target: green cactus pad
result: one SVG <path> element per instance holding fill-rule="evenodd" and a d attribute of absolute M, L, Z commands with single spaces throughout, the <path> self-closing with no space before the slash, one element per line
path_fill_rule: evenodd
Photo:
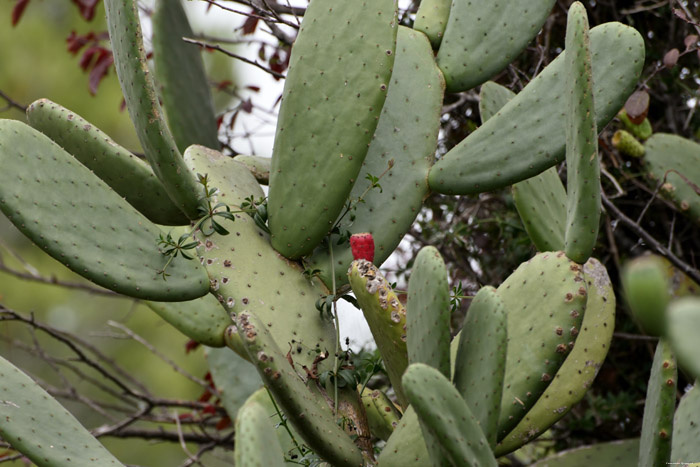
<path fill-rule="evenodd" d="M 513 185 L 512 190 L 513 198 L 520 217 L 529 236 L 538 251 L 558 251 L 564 248 L 564 241 L 567 212 L 566 207 L 566 190 L 558 174 L 556 167 L 552 167 L 536 176 Z"/>
<path fill-rule="evenodd" d="M 450 326 L 450 293 L 445 263 L 437 249 L 431 245 L 421 249 L 414 261 L 414 266 L 408 284 L 407 315 L 407 346 L 409 363 L 425 363 L 437 369 L 449 378 L 451 369 L 450 360 L 450 343 L 451 339 Z"/>
<path fill-rule="evenodd" d="M 158 0 L 155 4 L 152 20 L 153 34 L 152 39 L 154 56 L 155 75 L 159 85 L 160 96 L 168 125 L 178 149 L 182 152 L 190 145 L 197 144 L 214 149 L 219 149 L 217 122 L 208 80 L 204 68 L 199 46 L 184 41 L 183 37 L 192 38 L 194 35 L 180 0 Z"/>
<path fill-rule="evenodd" d="M 653 130 L 650 122 L 648 118 L 645 118 L 642 123 L 638 124 L 633 123 L 629 118 L 629 117 L 624 109 L 619 112 L 617 116 L 623 124 L 628 131 L 636 138 L 643 141 L 647 139 L 652 136 Z"/>
<path fill-rule="evenodd" d="M 537 34 L 552 10 L 555 0 L 515 0 L 507 1 L 475 0 L 453 2 L 446 28 L 437 56 L 437 62 L 444 73 L 448 92 L 461 92 L 477 86 L 493 76 L 511 63 Z"/>
<path fill-rule="evenodd" d="M 232 324 L 232 320 L 216 299 L 210 294 L 192 301 L 178 302 L 144 302 L 147 306 L 162 318 L 189 338 L 201 344 L 211 347 L 222 347 L 226 344 L 224 340 L 224 334 L 227 327 Z"/>
<path fill-rule="evenodd" d="M 17 121 L 0 119 L 0 165 L 4 168 L 0 173 L 0 209 L 21 231 L 47 253 L 77 273 L 101 286 L 132 297 L 160 301 L 178 301 L 189 300 L 205 295 L 209 288 L 208 279 L 204 269 L 195 261 L 189 261 L 179 256 L 169 264 L 165 281 L 159 274 L 168 260 L 159 250 L 157 242 L 162 231 L 133 208 L 88 169 L 43 134 Z"/>
<path fill-rule="evenodd" d="M 586 306 L 587 294 L 582 267 L 568 259 L 563 252 L 547 252 L 538 254 L 528 262 L 524 263 L 505 280 L 497 290 L 503 301 L 508 317 L 508 347 L 503 395 L 499 423 L 499 440 L 509 433 L 536 402 L 552 380 L 566 357 L 574 346 L 574 342 L 581 329 L 581 324 Z"/>
<path fill-rule="evenodd" d="M 685 297 L 674 301 L 670 304 L 667 314 L 667 326 L 668 330 L 667 334 L 672 347 L 681 367 L 686 370 L 695 378 L 700 379 L 700 361 L 698 357 L 700 354 L 700 342 L 697 335 L 700 331 L 700 297 Z"/>
<path fill-rule="evenodd" d="M 421 32 L 427 36 L 433 49 L 438 50 L 449 18 L 452 0 L 422 0 L 419 5 L 417 10 L 413 27 L 416 30 Z"/>
<path fill-rule="evenodd" d="M 427 176 L 436 150 L 444 88 L 444 79 L 434 63 L 433 54 L 428 43 L 422 34 L 403 27 L 399 27 L 395 65 L 387 96 L 374 137 L 371 143 L 360 174 L 350 195 L 351 201 L 362 197 L 364 202 L 356 204 L 354 210 L 342 219 L 340 227 L 355 233 L 372 232 L 375 244 L 375 264 L 381 265 L 396 248 L 416 218 L 428 193 Z M 346 272 L 353 258 L 349 245 L 333 245 L 334 264 L 331 264 L 328 248 L 324 241 L 309 260 L 310 268 L 321 270 L 321 278 L 330 287 L 332 282 L 331 269 L 335 269 L 336 285 L 347 284 Z M 367 175 L 378 177 L 388 169 L 389 160 L 393 160 L 393 166 L 380 181 L 381 189 L 375 188 L 367 191 L 371 185 Z"/>
<path fill-rule="evenodd" d="M 212 293 L 230 314 L 246 311 L 254 314 L 265 323 L 280 347 L 290 351 L 295 363 L 311 367 L 318 352 L 335 347 L 335 334 L 331 321 L 320 316 L 315 306 L 317 300 L 329 293 L 318 280 L 311 281 L 305 277 L 300 266 L 281 257 L 270 245 L 268 235 L 257 227 L 252 217 L 245 213 L 237 212 L 235 221 L 221 220 L 222 226 L 230 231 L 229 235 L 214 234 L 206 237 L 200 233 L 198 237 L 201 243 L 199 250 L 200 258 L 209 275 Z M 261 188 L 246 167 L 216 151 L 200 146 L 191 146 L 185 153 L 185 159 L 193 173 L 207 174 L 211 188 L 219 190 L 212 200 L 213 205 L 223 201 L 234 211 L 239 211 L 244 200 L 252 195 L 256 199 L 264 195 Z"/>
<path fill-rule="evenodd" d="M 471 194 L 498 189 L 534 176 L 564 160 L 565 144 L 566 106 L 562 104 L 566 96 L 565 57 L 564 52 L 535 78 L 496 115 L 447 153 L 431 169 L 429 181 L 432 190 L 446 194 Z M 614 117 L 636 85 L 644 62 L 644 46 L 642 36 L 632 28 L 618 23 L 606 23 L 590 30 L 594 96 L 597 127 L 601 128 Z"/>
<path fill-rule="evenodd" d="M 640 440 L 638 439 L 631 439 L 591 445 L 564 451 L 535 463 L 530 467 L 580 467 L 603 466 L 628 467 L 637 467 Z"/>
<path fill-rule="evenodd" d="M 676 399 L 677 369 L 670 345 L 662 338 L 657 345 L 647 389 L 640 446 L 639 467 L 651 467 L 669 464 L 671 451 L 671 439 Z"/>
<path fill-rule="evenodd" d="M 473 416 L 467 404 L 456 389 L 444 375 L 437 370 L 425 364 L 417 363 L 409 365 L 402 379 L 406 394 L 418 416 L 422 429 L 427 431 L 440 443 L 443 453 L 454 466 L 497 466 L 497 463 L 477 419 Z M 433 457 L 433 465 L 446 465 L 441 463 L 436 463 Z"/>
<path fill-rule="evenodd" d="M 333 414 L 323 398 L 309 388 L 289 364 L 285 355 L 260 320 L 243 311 L 238 315 L 235 327 L 231 327 L 229 332 L 238 332 L 261 377 L 296 430 L 316 453 L 333 465 L 357 467 L 363 465 L 362 454 L 336 422 Z M 313 385 L 313 380 L 309 384 Z"/>
<path fill-rule="evenodd" d="M 154 223 L 168 225 L 184 225 L 189 223 L 188 219 L 170 199 L 148 164 L 114 142 L 110 137 L 75 113 L 47 99 L 40 99 L 31 104 L 26 111 L 29 124 L 49 137 L 96 174 L 129 203 Z"/>
<path fill-rule="evenodd" d="M 601 208 L 600 170 L 597 146 L 598 135 L 595 119 L 588 22 L 585 7 L 579 2 L 574 2 L 569 9 L 566 39 L 566 80 L 568 85 L 566 123 L 567 207 L 567 218 L 564 250 L 569 258 L 580 264 L 584 264 L 592 254 L 597 238 L 600 220 Z"/>
<path fill-rule="evenodd" d="M 232 353 L 230 348 L 205 348 L 206 359 L 214 384 L 221 394 L 221 401 L 229 416 L 234 421 L 239 410 L 250 396 L 262 387 L 262 382 L 254 366 L 248 361 Z M 246 359 L 249 357 L 246 352 Z"/>
<path fill-rule="evenodd" d="M 398 425 L 401 418 L 401 414 L 391 400 L 382 391 L 365 388 L 361 395 L 361 399 L 365 410 L 372 435 L 385 441 L 390 437 Z"/>
<path fill-rule="evenodd" d="M 572 350 L 557 372 L 553 380 L 535 404 L 512 431 L 499 442 L 495 449 L 495 455 L 500 456 L 509 453 L 542 434 L 552 425 L 561 418 L 577 403 L 583 398 L 590 387 L 603 363 L 612 342 L 614 328 L 616 302 L 610 279 L 604 266 L 592 257 L 584 266 L 584 275 L 587 285 L 588 296 L 585 313 L 578 337 Z"/>
<path fill-rule="evenodd" d="M 292 49 L 288 74 L 285 83 L 273 150 L 269 198 L 269 221 L 273 246 L 286 257 L 294 259 L 310 254 L 333 226 L 359 174 L 378 121 L 386 96 L 394 60 L 398 27 L 395 0 L 350 0 L 339 2 L 332 0 L 314 0 L 306 10 L 297 39 Z"/>
<path fill-rule="evenodd" d="M 400 421 L 398 426 L 389 438 L 377 461 L 378 467 L 423 467 L 431 464 L 427 446 L 422 434 L 417 415 L 412 406 L 409 406 Z"/>
<path fill-rule="evenodd" d="M 506 312 L 502 301 L 493 287 L 487 286 L 480 289 L 470 304 L 462 329 L 459 334 L 459 343 L 454 365 L 453 383 L 466 402 L 479 423 L 490 446 L 495 446 L 496 442 L 498 423 L 504 379 L 507 349 L 507 333 Z"/>
<path fill-rule="evenodd" d="M 271 166 L 271 158 L 266 157 L 247 155 L 237 155 L 232 159 L 246 166 L 251 172 L 259 183 L 263 185 L 268 185 L 269 181 Z"/>
<path fill-rule="evenodd" d="M 694 467 L 700 458 L 700 443 L 697 442 L 700 438 L 700 389 L 696 380 L 695 386 L 682 397 L 674 416 L 672 441 L 673 439 L 670 463 L 692 463 Z"/>
<path fill-rule="evenodd" d="M 401 386 L 401 377 L 408 364 L 408 359 L 406 339 L 406 311 L 389 284 L 381 273 L 371 262 L 364 260 L 355 260 L 348 271 L 349 282 L 366 319 L 380 353 L 384 361 L 389 378 L 396 393 L 399 404 L 403 407 L 407 405 Z"/>
<path fill-rule="evenodd" d="M 235 429 L 235 465 L 246 467 L 282 467 L 286 465 L 284 454 L 276 435 L 274 425 L 270 421 L 267 411 L 258 403 L 252 401 L 246 403 L 239 411 Z"/>
<path fill-rule="evenodd" d="M 621 154 L 632 157 L 638 158 L 643 156 L 645 152 L 644 146 L 630 133 L 624 130 L 617 130 L 614 134 L 611 141 L 613 145 Z"/>
<path fill-rule="evenodd" d="M 154 172 L 163 185 L 171 200 L 191 219 L 197 219 L 200 215 L 198 210 L 201 188 L 196 179 L 189 175 L 181 155 L 165 122 L 157 96 L 152 76 L 149 72 L 139 19 L 137 3 L 135 0 L 106 0 L 104 4 L 107 18 L 109 32 L 117 73 L 131 119 L 135 125 L 138 137 Z"/>
<path fill-rule="evenodd" d="M 669 287 L 665 263 L 659 256 L 649 255 L 637 258 L 626 264 L 622 270 L 621 279 L 627 303 L 632 314 L 646 334 L 657 336 L 664 335 L 667 319 L 666 312 L 670 299 Z"/>
<path fill-rule="evenodd" d="M 506 87 L 492 81 L 488 81 L 481 86 L 479 97 L 479 110 L 482 122 L 482 124 L 498 113 L 502 107 L 506 105 L 516 94 Z"/>
<path fill-rule="evenodd" d="M 670 199 L 687 215 L 696 223 L 700 223 L 700 197 L 695 190 L 681 175 L 693 184 L 700 187 L 700 144 L 675 135 L 656 133 L 644 143 L 645 153 L 643 159 L 651 177 L 655 183 L 664 181 L 660 192 Z"/>
<path fill-rule="evenodd" d="M 82 426 L 78 420 L 33 380 L 5 359 L 0 357 L 0 416 L 0 435 L 2 439 L 41 467 L 123 466 L 120 462 L 91 434 Z"/>

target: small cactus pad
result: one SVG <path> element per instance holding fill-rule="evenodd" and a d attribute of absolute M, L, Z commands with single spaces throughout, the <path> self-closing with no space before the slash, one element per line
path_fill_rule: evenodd
<path fill-rule="evenodd" d="M 356 234 L 352 234 L 349 240 L 350 245 L 354 260 L 362 259 L 372 263 L 374 259 L 375 247 L 374 240 L 371 233 L 360 233 Z"/>
<path fill-rule="evenodd" d="M 679 464 L 690 463 L 695 467 L 700 457 L 700 426 L 700 388 L 697 383 L 682 397 L 674 416 L 672 441 L 673 439 L 670 462 Z"/>
<path fill-rule="evenodd" d="M 696 223 L 700 223 L 700 198 L 691 183 L 700 187 L 700 144 L 675 135 L 658 133 L 654 135 L 645 142 L 645 153 L 643 159 L 645 164 L 648 168 L 650 177 L 657 183 L 662 182 L 661 193 L 670 199 L 687 215 Z"/>
<path fill-rule="evenodd" d="M 472 414 L 467 404 L 456 389 L 444 375 L 432 367 L 419 363 L 409 365 L 402 379 L 406 394 L 418 416 L 422 429 L 428 432 L 439 442 L 443 455 L 455 466 L 497 466 L 498 464 L 481 429 L 477 420 Z M 433 458 L 433 465 L 446 465 L 438 462 Z"/>
<path fill-rule="evenodd" d="M 423 201 L 429 192 L 427 175 L 434 158 L 439 130 L 444 88 L 444 80 L 434 61 L 432 50 L 423 34 L 400 26 L 397 41 L 396 59 L 385 104 L 361 171 L 349 198 L 356 203 L 351 212 L 339 221 L 341 230 L 372 233 L 376 246 L 374 264 L 381 265 L 396 248 L 410 228 L 421 209 Z M 331 264 L 328 246 L 322 243 L 310 258 L 310 267 L 321 270 L 321 279 L 330 287 L 332 282 L 331 271 L 335 270 L 337 286 L 348 282 L 346 272 L 353 259 L 347 243 L 339 246 L 333 241 L 333 254 L 334 264 Z M 383 174 L 379 182 L 381 188 L 373 188 L 368 176 L 379 177 Z M 356 202 L 361 197 L 363 202 Z"/>
<path fill-rule="evenodd" d="M 529 261 L 520 265 L 497 289 L 508 315 L 508 347 L 503 395 L 499 423 L 499 440 L 511 431 L 536 402 L 554 377 L 564 360 L 571 350 L 580 331 L 587 300 L 587 293 L 582 267 L 568 259 L 563 252 L 547 252 L 538 254 Z"/>
<path fill-rule="evenodd" d="M 448 92 L 465 91 L 482 83 L 503 69 L 516 58 L 538 32 L 551 11 L 555 0 L 512 0 L 508 1 L 474 0 L 472 1 L 454 1 L 451 9 L 443 38 L 437 56 L 437 62 L 445 75 Z"/>
<path fill-rule="evenodd" d="M 492 117 L 516 95 L 515 93 L 508 88 L 492 81 L 488 81 L 481 86 L 479 97 L 479 110 L 482 124 Z"/>
<path fill-rule="evenodd" d="M 412 406 L 408 406 L 396 429 L 389 438 L 386 445 L 378 458 L 378 467 L 424 467 L 432 464 L 431 462 L 426 443 L 423 437 L 417 415 Z"/>
<path fill-rule="evenodd" d="M 534 176 L 564 160 L 565 146 L 566 106 L 562 104 L 566 97 L 565 56 L 563 52 L 499 112 L 442 157 L 431 169 L 429 179 L 431 189 L 443 194 L 472 194 L 498 189 Z M 590 30 L 590 37 L 596 122 L 599 129 L 614 117 L 636 85 L 644 62 L 644 44 L 641 35 L 633 28 L 617 23 L 606 23 Z"/>
<path fill-rule="evenodd" d="M 624 130 L 617 130 L 612 137 L 612 144 L 621 154 L 632 157 L 638 158 L 643 156 L 645 152 L 644 146 L 630 133 Z"/>
<path fill-rule="evenodd" d="M 88 169 L 43 134 L 17 121 L 0 120 L 0 202 L 0 209 L 21 231 L 47 253 L 77 273 L 101 286 L 132 297 L 160 301 L 178 301 L 189 300 L 205 295 L 209 289 L 208 278 L 203 268 L 195 261 L 189 261 L 178 255 L 167 267 L 167 281 L 159 273 L 169 259 L 160 252 L 157 243 L 162 231 L 133 208 Z"/>
<path fill-rule="evenodd" d="M 95 438 L 83 427 L 77 419 L 34 381 L 4 358 L 0 357 L 0 423 L 0 435 L 3 440 L 41 467 L 112 466 L 123 466 L 120 462 Z"/>
<path fill-rule="evenodd" d="M 649 255 L 637 258 L 626 264 L 622 271 L 621 278 L 626 301 L 633 315 L 645 333 L 655 336 L 664 335 L 666 324 L 666 312 L 670 299 L 669 288 L 665 264 L 659 256 Z"/>
<path fill-rule="evenodd" d="M 386 96 L 394 60 L 398 25 L 395 0 L 348 0 L 341 2 L 333 0 L 313 0 L 307 9 L 291 54 L 289 69 L 283 92 L 273 151 L 269 198 L 269 220 L 273 247 L 288 258 L 295 259 L 309 254 L 331 229 L 356 181 L 376 127 Z"/>
<path fill-rule="evenodd" d="M 629 467 L 637 467 L 640 439 L 631 439 L 597 444 L 563 451 L 533 464 L 530 467 L 583 467 L 600 466 Z"/>
<path fill-rule="evenodd" d="M 676 399 L 677 373 L 676 363 L 669 344 L 665 339 L 661 339 L 657 345 L 647 389 L 640 446 L 639 467 L 652 467 L 665 465 L 669 463 L 671 451 L 671 438 Z"/>
<path fill-rule="evenodd" d="M 130 116 L 135 125 L 138 137 L 154 172 L 163 185 L 171 200 L 191 219 L 197 219 L 200 215 L 198 211 L 200 187 L 195 178 L 190 176 L 170 131 L 166 125 L 157 96 L 153 79 L 149 71 L 139 19 L 137 0 L 106 0 L 104 4 L 107 18 L 109 33 L 118 77 Z"/>
<path fill-rule="evenodd" d="M 189 223 L 188 219 L 170 199 L 162 185 L 153 173 L 149 165 L 113 141 L 110 137 L 75 113 L 47 99 L 40 99 L 30 105 L 27 110 L 27 117 L 31 126 L 45 134 L 92 171 L 135 208 L 154 223 L 166 225 L 184 225 Z"/>
<path fill-rule="evenodd" d="M 210 293 L 200 298 L 191 301 L 177 302 L 144 302 L 147 306 L 162 318 L 189 338 L 201 344 L 211 347 L 221 347 L 225 345 L 224 336 L 226 328 L 233 323 L 228 314 Z"/>
<path fill-rule="evenodd" d="M 512 190 L 513 198 L 520 217 L 529 236 L 538 251 L 558 251 L 564 248 L 565 221 L 567 216 L 566 203 L 566 190 L 558 174 L 556 167 L 552 167 L 536 176 L 513 185 Z"/>
<path fill-rule="evenodd" d="M 286 465 L 284 454 L 276 435 L 274 426 L 270 421 L 267 411 L 255 401 L 250 401 L 245 404 L 238 413 L 235 429 L 235 465 L 246 467 L 282 467 Z"/>
<path fill-rule="evenodd" d="M 320 281 L 306 278 L 300 265 L 282 258 L 270 245 L 268 234 L 260 230 L 251 216 L 242 212 L 235 212 L 235 221 L 221 220 L 222 226 L 230 231 L 229 235 L 213 234 L 209 236 L 197 234 L 201 244 L 198 250 L 200 258 L 209 275 L 211 291 L 229 314 L 247 311 L 254 314 L 264 322 L 280 347 L 291 350 L 290 355 L 296 364 L 311 367 L 318 352 L 334 346 L 335 332 L 331 321 L 320 316 L 315 302 L 327 294 Z M 185 153 L 185 160 L 193 173 L 206 174 L 209 179 L 209 188 L 219 189 L 211 201 L 213 206 L 220 202 L 226 203 L 232 211 L 240 211 L 242 203 L 251 196 L 257 199 L 264 195 L 262 190 L 250 172 L 242 165 L 216 151 L 200 146 L 191 146 Z M 321 367 L 330 363 L 324 362 Z"/>
<path fill-rule="evenodd" d="M 496 455 L 501 456 L 513 451 L 545 432 L 548 428 L 565 415 L 577 403 L 583 398 L 593 382 L 606 357 L 613 337 L 616 301 L 611 282 L 604 265 L 592 257 L 584 266 L 584 275 L 587 285 L 588 298 L 585 313 L 579 334 L 572 350 L 557 372 L 553 380 L 535 404 L 512 431 L 502 439 L 495 449 Z"/>
<path fill-rule="evenodd" d="M 673 301 L 669 307 L 667 315 L 667 334 L 672 347 L 681 367 L 686 370 L 694 377 L 700 380 L 700 341 L 697 334 L 700 333 L 700 297 L 684 297 L 677 300 Z"/>
<path fill-rule="evenodd" d="M 152 19 L 153 34 L 152 38 L 155 73 L 167 122 L 178 148 L 182 153 L 189 145 L 198 144 L 214 149 L 219 149 L 217 122 L 208 80 L 205 71 L 199 46 L 186 42 L 182 39 L 194 37 L 184 9 L 180 0 L 156 0 Z"/>
<path fill-rule="evenodd" d="M 365 388 L 361 395 L 361 399 L 365 410 L 372 435 L 377 437 L 385 441 L 390 437 L 398 425 L 401 418 L 401 414 L 391 400 L 382 391 Z"/>
<path fill-rule="evenodd" d="M 296 430 L 313 450 L 332 465 L 354 467 L 363 466 L 363 460 L 361 452 L 336 422 L 334 416 L 324 399 L 313 393 L 289 364 L 287 359 L 263 324 L 252 315 L 242 311 L 237 317 L 236 326 L 232 326 L 229 332 L 238 332 L 261 377 Z"/>
<path fill-rule="evenodd" d="M 566 123 L 567 206 L 567 218 L 564 250 L 569 258 L 580 264 L 584 264 L 592 254 L 597 239 L 601 210 L 600 170 L 597 146 L 598 140 L 594 106 L 588 21 L 586 11 L 582 3 L 574 2 L 569 9 L 566 39 L 566 80 L 568 85 Z"/>
<path fill-rule="evenodd" d="M 206 358 L 213 382 L 215 386 L 221 394 L 220 398 L 225 409 L 231 419 L 235 420 L 238 412 L 248 397 L 264 385 L 255 367 L 248 361 L 232 353 L 230 348 L 205 348 Z M 246 359 L 249 357 L 246 352 Z M 269 425 L 274 426 L 274 422 Z"/>
<path fill-rule="evenodd" d="M 459 334 L 459 343 L 454 365 L 453 383 L 467 403 L 482 429 L 490 446 L 495 447 L 505 371 L 507 343 L 507 333 L 506 312 L 502 301 L 493 287 L 487 286 L 480 289 L 471 302 L 462 329 Z"/>
<path fill-rule="evenodd" d="M 271 158 L 266 157 L 247 155 L 236 155 L 234 160 L 242 164 L 248 168 L 254 176 L 257 181 L 262 185 L 268 185 L 269 181 L 271 166 Z"/>
<path fill-rule="evenodd" d="M 452 0 L 422 0 L 419 5 L 416 15 L 413 27 L 414 29 L 423 33 L 427 36 L 433 49 L 438 50 L 448 21 Z"/>
<path fill-rule="evenodd" d="M 648 118 L 645 118 L 640 124 L 636 124 L 632 122 L 624 109 L 619 112 L 617 116 L 623 124 L 628 131 L 636 138 L 643 141 L 647 139 L 652 136 L 653 130 L 650 122 Z"/>
<path fill-rule="evenodd" d="M 348 273 L 350 284 L 364 314 L 380 353 L 385 363 L 388 375 L 401 406 L 405 407 L 406 403 L 401 386 L 401 376 L 408 364 L 406 337 L 406 311 L 386 279 L 373 264 L 365 260 L 357 260 L 352 263 Z"/>
<path fill-rule="evenodd" d="M 408 284 L 407 313 L 407 349 L 410 363 L 422 363 L 427 364 L 437 369 L 449 378 L 450 374 L 450 343 L 451 339 L 450 326 L 450 293 L 445 263 L 437 249 L 431 246 L 422 248 L 415 259 L 413 269 Z"/>

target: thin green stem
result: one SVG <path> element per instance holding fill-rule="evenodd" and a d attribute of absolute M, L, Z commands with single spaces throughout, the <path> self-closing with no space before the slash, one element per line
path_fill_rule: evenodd
<path fill-rule="evenodd" d="M 265 385 L 265 388 L 272 403 L 277 415 L 281 419 L 280 425 L 284 426 L 284 427 L 291 439 L 296 448 L 299 452 L 302 457 L 305 455 L 304 451 L 295 438 L 293 434 L 289 428 L 287 424 L 287 420 L 283 416 L 274 398 L 267 387 Z"/>

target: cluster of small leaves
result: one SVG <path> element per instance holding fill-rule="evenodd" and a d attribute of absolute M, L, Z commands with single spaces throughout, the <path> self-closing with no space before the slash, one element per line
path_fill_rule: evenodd
<path fill-rule="evenodd" d="M 322 317 L 326 316 L 333 319 L 333 310 L 334 302 L 340 299 L 345 300 L 359 310 L 360 308 L 359 304 L 354 296 L 349 294 L 335 295 L 330 294 L 320 298 L 317 300 L 315 305 Z M 321 272 L 318 270 L 307 270 L 303 273 L 308 276 L 313 276 Z"/>
<path fill-rule="evenodd" d="M 73 30 L 66 40 L 67 44 L 67 49 L 71 54 L 76 55 L 82 49 L 86 47 L 80 59 L 79 64 L 83 71 L 89 71 L 89 90 L 92 95 L 96 95 L 98 87 L 102 80 L 106 77 L 114 62 L 113 52 L 103 44 L 107 44 L 109 40 L 108 32 L 96 33 L 92 31 L 83 35 L 79 35 Z"/>
<path fill-rule="evenodd" d="M 379 374 L 386 374 L 386 372 L 382 358 L 377 349 L 371 351 L 363 349 L 356 353 L 349 349 L 340 356 L 341 363 L 337 372 L 330 370 L 323 372 L 319 375 L 319 381 L 323 386 L 329 381 L 333 382 L 337 381 L 339 387 L 355 387 L 359 385 L 363 391 L 372 377 Z"/>
<path fill-rule="evenodd" d="M 268 219 L 267 202 L 267 197 L 262 197 L 256 201 L 252 195 L 251 195 L 241 203 L 241 209 L 249 214 L 253 219 L 256 225 L 262 230 L 268 233 L 271 233 L 267 224 Z"/>
<path fill-rule="evenodd" d="M 192 232 L 184 233 L 176 240 L 174 240 L 171 233 L 169 233 L 165 236 L 161 233 L 159 237 L 158 244 L 161 248 L 161 253 L 169 258 L 163 268 L 158 273 L 162 276 L 164 280 L 169 276 L 166 271 L 173 259 L 179 255 L 189 260 L 194 259 L 194 256 L 189 253 L 190 250 L 194 250 L 198 246 L 199 242 L 195 241 L 188 241 L 192 236 Z"/>
<path fill-rule="evenodd" d="M 215 187 L 209 187 L 208 173 L 203 175 L 198 173 L 197 176 L 199 183 L 203 185 L 205 194 L 202 199 L 202 202 L 198 208 L 199 212 L 202 216 L 195 226 L 195 230 L 200 230 L 204 236 L 209 236 L 215 233 L 222 235 L 228 235 L 230 232 L 217 221 L 217 217 L 233 221 L 235 221 L 235 217 L 229 206 L 223 202 L 219 202 L 213 205 L 212 198 L 220 191 Z"/>

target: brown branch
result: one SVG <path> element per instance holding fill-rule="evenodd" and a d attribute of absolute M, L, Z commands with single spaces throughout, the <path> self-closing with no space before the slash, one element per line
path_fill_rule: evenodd
<path fill-rule="evenodd" d="M 629 228 L 655 250 L 660 254 L 665 257 L 678 268 L 696 282 L 700 284 L 700 272 L 687 263 L 680 259 L 675 254 L 665 247 L 650 234 L 638 224 L 623 213 L 603 194 L 602 201 L 605 207 L 616 219 Z"/>
<path fill-rule="evenodd" d="M 9 110 L 13 108 L 17 109 L 23 112 L 26 112 L 27 107 L 20 104 L 15 101 L 7 95 L 7 94 L 0 90 L 0 98 L 4 99 L 8 103 L 4 108 L 0 108 L 0 112 L 3 111 Z"/>
<path fill-rule="evenodd" d="M 206 49 L 216 50 L 225 54 L 226 55 L 244 62 L 259 68 L 275 77 L 280 79 L 284 79 L 286 77 L 284 75 L 268 68 L 261 64 L 257 62 L 244 57 L 229 51 L 215 44 L 211 44 L 199 41 L 194 39 L 188 38 L 183 38 L 184 42 L 195 44 Z"/>

